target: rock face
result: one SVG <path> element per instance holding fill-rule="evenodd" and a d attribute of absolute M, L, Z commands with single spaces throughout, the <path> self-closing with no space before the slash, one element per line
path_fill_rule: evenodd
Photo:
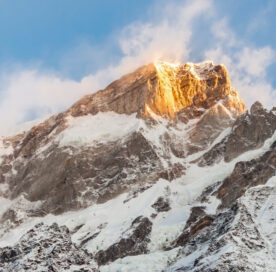
<path fill-rule="evenodd" d="M 219 114 L 229 115 L 229 112 L 235 117 L 242 113 L 246 109 L 244 104 L 239 95 L 231 85 L 227 71 L 225 67 L 221 65 L 214 66 L 211 62 L 198 65 L 192 64 L 178 65 L 161 62 L 144 66 L 112 83 L 105 89 L 91 95 L 88 95 L 81 99 L 66 111 L 50 118 L 36 126 L 26 133 L 5 140 L 7 144 L 12 144 L 15 149 L 14 156 L 15 158 L 19 156 L 28 157 L 32 156 L 39 147 L 46 144 L 59 133 L 66 128 L 66 117 L 71 116 L 76 117 L 90 114 L 94 115 L 100 112 L 104 112 L 113 111 L 120 114 L 138 114 L 139 117 L 150 118 L 154 114 L 167 118 L 172 119 L 177 117 L 186 122 L 192 118 L 200 116 L 205 113 L 204 109 L 212 109 L 212 111 L 223 111 Z"/>
<path fill-rule="evenodd" d="M 23 193 L 27 194 L 27 200 L 34 201 L 44 200 L 43 206 L 39 212 L 43 214 L 51 212 L 57 214 L 69 210 L 74 210 L 94 202 L 101 203 L 127 190 L 131 185 L 141 183 L 141 180 L 148 179 L 153 182 L 157 180 L 162 170 L 162 166 L 159 159 L 154 150 L 141 133 L 134 133 L 124 140 L 123 145 L 121 141 L 110 142 L 108 144 L 84 148 L 80 152 L 77 148 L 71 147 L 70 150 L 56 146 L 52 146 L 41 154 L 32 156 L 28 161 L 13 167 L 18 172 L 9 178 L 9 185 L 11 192 L 11 198 L 15 198 Z M 135 163 L 132 158 L 137 158 Z"/>
<path fill-rule="evenodd" d="M 191 257 L 178 262 L 164 271 L 188 271 L 195 272 L 204 271 L 208 272 L 223 271 L 274 271 L 276 267 L 275 258 L 275 244 L 272 250 L 268 246 L 269 242 L 275 243 L 275 239 L 273 232 L 275 228 L 275 221 L 274 223 L 275 214 L 271 214 L 271 210 L 275 210 L 275 187 L 267 186 L 262 186 L 249 189 L 243 197 L 232 204 L 230 208 L 223 212 L 217 214 L 212 224 L 205 228 L 195 237 L 191 236 L 186 242 L 184 247 L 179 252 L 178 260 L 190 256 Z M 269 228 L 264 227 L 269 221 L 273 225 Z M 266 206 L 270 211 L 265 208 Z"/>
<path fill-rule="evenodd" d="M 204 207 L 193 207 L 191 210 L 191 214 L 181 235 L 173 242 L 172 246 L 174 247 L 183 246 L 187 244 L 187 242 L 197 235 L 203 229 L 210 226 L 213 222 L 214 221 L 214 217 L 207 215 L 204 211 Z"/>
<path fill-rule="evenodd" d="M 209 165 L 223 158 L 228 162 L 235 158 L 239 155 L 245 152 L 259 147 L 263 145 L 264 141 L 272 136 L 276 129 L 276 121 L 275 108 L 271 109 L 271 111 L 267 111 L 259 102 L 255 102 L 250 109 L 250 113 L 247 111 L 243 114 L 239 116 L 233 125 L 230 134 L 224 138 L 221 142 L 216 145 L 209 151 L 204 154 L 203 158 L 200 163 L 202 165 L 206 164 Z"/>
<path fill-rule="evenodd" d="M 69 109 L 72 116 L 77 116 L 89 114 L 95 114 L 101 111 L 114 111 L 118 113 L 124 113 L 128 114 L 137 113 L 142 116 L 150 116 L 152 112 L 157 115 L 173 119 L 182 111 L 188 111 L 191 115 L 191 108 L 195 110 L 202 108 L 207 109 L 213 106 L 221 99 L 225 107 L 230 109 L 237 116 L 245 110 L 245 107 L 237 92 L 231 86 L 227 71 L 224 66 L 220 65 L 214 66 L 211 62 L 200 65 L 189 64 L 179 65 L 162 62 L 158 62 L 142 67 L 134 72 L 125 76 L 109 85 L 105 90 L 101 91 L 96 94 L 84 97 Z"/>
<path fill-rule="evenodd" d="M 50 213 L 58 214 L 67 211 L 86 207 L 92 203 L 100 203 L 108 200 L 117 195 L 127 191 L 134 186 L 139 186 L 145 183 L 154 183 L 160 178 L 171 180 L 182 175 L 186 164 L 182 162 L 173 163 L 167 154 L 181 158 L 202 150 L 216 138 L 224 128 L 229 126 L 235 117 L 244 111 L 245 107 L 237 92 L 231 86 L 227 71 L 223 65 L 214 66 L 211 62 L 198 65 L 187 64 L 177 65 L 159 62 L 143 67 L 110 84 L 107 88 L 94 94 L 83 98 L 66 111 L 50 118 L 27 132 L 14 137 L 5 139 L 4 143 L 7 148 L 12 146 L 13 152 L 8 156 L 4 157 L 0 171 L 0 183 L 8 184 L 9 190 L 2 193 L 6 197 L 14 199 L 24 194 L 29 201 L 44 201 L 35 213 L 40 215 Z M 68 130 L 70 118 L 90 117 L 98 112 L 113 111 L 120 114 L 136 114 L 144 125 L 139 124 L 121 139 L 96 144 L 92 143 L 86 146 L 60 145 L 61 140 Z M 156 139 L 160 147 L 159 153 L 156 147 L 156 141 L 152 141 L 151 128 L 156 126 L 155 115 L 163 117 L 167 120 L 166 131 Z M 198 121 L 187 130 L 187 135 L 178 135 L 179 124 L 183 126 L 193 119 Z M 170 132 L 174 126 L 175 134 Z M 187 139 L 183 143 L 183 136 Z"/>
<path fill-rule="evenodd" d="M 71 240 L 68 228 L 64 226 L 60 228 L 56 223 L 50 226 L 46 226 L 41 223 L 37 225 L 26 233 L 15 246 L 2 248 L 0 250 L 0 265 L 1 271 L 73 271 L 77 272 L 78 271 L 97 272 L 98 270 L 92 260 L 92 255 L 73 244 Z"/>
<path fill-rule="evenodd" d="M 169 200 L 162 197 L 159 197 L 157 200 L 152 206 L 156 211 L 157 212 L 165 212 L 170 210 L 171 209 L 170 207 Z"/>
<path fill-rule="evenodd" d="M 209 201 L 215 195 L 217 199 L 222 199 L 215 214 L 210 215 L 206 214 L 205 207 L 200 207 L 196 206 L 192 208 L 189 218 L 183 231 L 170 247 L 183 246 L 178 254 L 183 257 L 193 254 L 196 256 L 192 262 L 185 262 L 185 264 L 175 265 L 165 271 L 258 271 L 273 271 L 276 265 L 274 253 L 267 249 L 267 236 L 270 236 L 273 228 L 275 228 L 274 215 L 268 214 L 269 218 L 263 217 L 262 212 L 263 205 L 268 205 L 271 213 L 275 208 L 276 203 L 274 197 L 276 186 L 264 186 L 271 177 L 275 176 L 276 163 L 275 156 L 275 142 L 273 142 L 268 151 L 258 158 L 246 162 L 242 161 L 237 163 L 232 173 L 227 178 L 204 191 L 199 199 L 202 204 Z M 268 235 L 263 227 L 266 223 L 266 219 L 273 224 Z M 269 260 L 269 266 L 266 265 L 264 261 L 259 262 L 264 258 Z M 259 259 L 254 260 L 249 259 L 255 254 Z M 209 263 L 208 258 L 213 258 L 212 264 Z M 273 246 L 272 246 L 274 252 L 275 248 L 274 240 L 272 240 Z M 201 256 L 197 256 L 197 251 Z"/>
<path fill-rule="evenodd" d="M 66 111 L 51 117 L 27 131 L 0 140 L 0 207 L 0 256 L 0 270 L 7 271 L 147 271 L 266 271 L 276 271 L 275 201 L 276 147 L 276 109 L 267 110 L 257 101 L 248 112 L 238 93 L 231 85 L 226 68 L 222 65 L 214 65 L 210 62 L 180 65 L 161 62 L 157 62 L 142 67 L 112 83 L 105 89 L 81 99 Z"/>
<path fill-rule="evenodd" d="M 269 179 L 275 175 L 276 165 L 276 140 L 271 146 L 269 151 L 268 151 L 258 158 L 250 161 L 245 162 L 241 161 L 236 164 L 234 170 L 231 175 L 227 177 L 219 188 L 217 193 L 217 197 L 222 200 L 220 207 L 229 207 L 233 202 L 244 194 L 248 189 L 248 188 L 263 184 L 265 184 Z"/>
<path fill-rule="evenodd" d="M 115 261 L 117 259 L 122 258 L 126 256 L 131 256 L 148 253 L 147 246 L 149 240 L 149 236 L 151 232 L 152 227 L 152 223 L 148 218 L 138 217 L 132 223 L 130 229 L 131 234 L 130 234 L 123 238 L 118 242 L 110 246 L 108 249 L 99 251 L 95 257 L 99 265 L 103 265 L 109 262 Z"/>

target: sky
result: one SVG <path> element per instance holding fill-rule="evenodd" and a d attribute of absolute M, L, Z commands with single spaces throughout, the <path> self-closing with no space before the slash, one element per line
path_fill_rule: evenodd
<path fill-rule="evenodd" d="M 233 87 L 237 89 L 248 107 L 258 99 L 267 109 L 276 106 L 276 18 L 276 0 L 173 0 L 169 1 L 159 0 L 141 0 L 137 1 L 121 0 L 49 0 L 45 1 L 29 0 L 0 0 L 0 128 L 14 126 L 24 122 L 53 114 L 65 109 L 84 95 L 97 91 L 124 74 L 132 71 L 142 65 L 158 60 L 183 63 L 211 60 L 216 64 L 222 63 L 227 67 Z"/>

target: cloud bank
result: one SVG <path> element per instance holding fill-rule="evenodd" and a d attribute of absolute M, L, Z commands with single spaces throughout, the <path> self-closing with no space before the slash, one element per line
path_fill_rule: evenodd
<path fill-rule="evenodd" d="M 104 68 L 84 77 L 80 81 L 59 77 L 57 73 L 41 71 L 39 69 L 10 71 L 2 74 L 0 78 L 0 128 L 15 125 L 31 119 L 38 118 L 63 110 L 85 94 L 94 92 L 104 87 L 110 82 L 140 66 L 158 59 L 181 62 L 198 61 L 198 56 L 191 49 L 195 46 L 194 41 L 196 36 L 196 42 L 200 44 L 202 49 L 200 62 L 209 59 L 217 63 L 224 63 L 229 71 L 233 86 L 238 90 L 248 106 L 257 100 L 269 107 L 276 104 L 276 92 L 267 79 L 267 70 L 275 59 L 275 52 L 268 46 L 261 48 L 251 47 L 233 32 L 227 23 L 227 19 L 220 16 L 212 0 L 198 0 L 194 1 L 179 1 L 153 7 L 147 22 L 134 22 L 126 27 L 117 35 L 113 37 L 113 43 L 120 46 L 120 58 L 115 63 L 111 63 Z M 205 36 L 201 37 L 201 33 L 198 26 L 206 27 L 210 33 L 208 42 Z M 85 52 L 80 56 L 84 58 Z"/>

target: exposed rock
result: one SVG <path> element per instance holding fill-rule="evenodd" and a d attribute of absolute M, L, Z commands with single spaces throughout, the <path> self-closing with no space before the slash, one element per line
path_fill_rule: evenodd
<path fill-rule="evenodd" d="M 204 207 L 192 207 L 190 216 L 186 223 L 185 227 L 183 231 L 179 236 L 172 244 L 172 245 L 169 249 L 180 246 L 185 246 L 188 242 L 188 241 L 192 240 L 194 236 L 195 236 L 206 227 L 208 227 L 213 223 L 214 219 L 214 217 L 205 214 Z"/>
<path fill-rule="evenodd" d="M 214 66 L 213 63 L 176 65 L 162 62 L 155 63 L 144 66 L 112 83 L 103 90 L 91 95 L 88 95 L 81 99 L 66 111 L 57 115 L 51 117 L 42 123 L 33 127 L 31 130 L 17 137 L 6 139 L 15 147 L 14 157 L 22 156 L 28 158 L 32 156 L 38 148 L 45 145 L 58 134 L 66 128 L 67 121 L 67 117 L 71 116 L 75 117 L 90 114 L 94 115 L 101 112 L 113 111 L 120 114 L 128 114 L 137 113 L 139 117 L 147 118 L 151 118 L 152 113 L 171 119 L 176 117 L 180 120 L 187 120 L 198 117 L 204 113 L 203 109 L 208 109 L 214 107 L 219 101 L 234 117 L 240 114 L 245 110 L 245 106 L 237 92 L 231 87 L 230 82 L 226 68 L 221 65 Z"/>
<path fill-rule="evenodd" d="M 167 180 L 172 181 L 174 179 L 181 177 L 185 172 L 185 166 L 179 163 L 175 163 L 168 168 L 164 170 L 159 173 L 159 177 Z"/>
<path fill-rule="evenodd" d="M 133 133 L 122 145 L 122 141 L 112 142 L 108 144 L 92 147 L 87 147 L 81 150 L 77 150 L 71 146 L 71 153 L 54 145 L 45 151 L 43 155 L 34 156 L 26 162 L 20 160 L 16 161 L 16 175 L 6 176 L 11 192 L 11 198 L 15 198 L 24 193 L 26 198 L 31 201 L 36 201 L 40 200 L 44 201 L 41 209 L 46 213 L 50 212 L 58 214 L 67 210 L 78 209 L 86 206 L 92 203 L 102 203 L 125 191 L 131 186 L 142 184 L 145 179 L 150 183 L 158 179 L 162 171 L 162 167 L 154 150 L 141 133 Z"/>
<path fill-rule="evenodd" d="M 273 110 L 269 111 L 263 108 L 259 102 L 257 102 L 251 106 L 250 113 L 248 111 L 238 117 L 234 123 L 230 135 L 226 136 L 222 141 L 217 144 L 209 151 L 204 154 L 200 162 L 200 166 L 210 165 L 218 161 L 223 158 L 226 162 L 230 161 L 246 151 L 261 147 L 266 140 L 271 137 L 276 129 L 276 115 Z"/>
<path fill-rule="evenodd" d="M 86 96 L 66 111 L 50 118 L 26 132 L 19 135 L 5 140 L 5 146 L 13 146 L 13 153 L 4 157 L 0 169 L 0 184 L 8 184 L 8 190 L 2 193 L 5 197 L 14 199 L 23 194 L 29 201 L 43 201 L 39 211 L 34 211 L 33 214 L 42 215 L 49 213 L 59 214 L 65 211 L 79 209 L 94 203 L 102 203 L 124 192 L 129 192 L 130 188 L 154 183 L 160 178 L 171 180 L 181 177 L 185 172 L 185 163 L 170 162 L 170 156 L 181 158 L 205 148 L 223 129 L 233 122 L 232 118 L 243 112 L 245 107 L 237 92 L 231 86 L 227 71 L 224 66 L 219 65 L 215 66 L 211 63 L 176 65 L 160 62 L 144 66 L 114 82 L 105 89 L 94 94 Z M 144 135 L 142 130 L 135 131 L 124 139 L 115 140 L 102 144 L 93 144 L 80 148 L 69 146 L 61 147 L 57 139 L 58 135 L 67 128 L 69 118 L 90 114 L 94 115 L 105 111 L 113 111 L 120 114 L 128 114 L 137 113 L 138 117 L 151 120 L 156 114 L 172 121 L 168 126 L 173 126 L 178 122 L 195 118 L 200 118 L 195 126 L 187 132 L 187 138 L 184 142 L 182 137 L 166 133 L 160 136 L 160 152 L 156 151 L 156 146 Z M 148 127 L 154 129 L 155 124 L 148 122 Z"/>
<path fill-rule="evenodd" d="M 234 170 L 231 175 L 224 180 L 221 185 L 218 189 L 216 194 L 218 198 L 222 200 L 220 207 L 221 208 L 229 207 L 233 202 L 244 194 L 248 188 L 266 183 L 271 177 L 275 175 L 276 169 L 276 142 L 274 142 L 271 147 L 270 150 L 258 158 L 248 161 L 243 162 L 243 161 L 237 163 Z"/>
<path fill-rule="evenodd" d="M 156 212 L 160 213 L 158 212 L 165 212 L 170 210 L 171 209 L 170 205 L 169 200 L 163 197 L 159 197 L 157 200 L 152 206 L 156 211 Z"/>
<path fill-rule="evenodd" d="M 263 259 L 263 254 L 268 254 L 271 259 L 270 252 L 266 250 L 266 241 L 255 222 L 261 211 L 263 205 L 271 205 L 265 203 L 268 198 L 273 198 L 275 193 L 275 187 L 266 186 L 260 187 L 255 186 L 265 184 L 271 177 L 275 176 L 276 166 L 276 143 L 275 141 L 267 152 L 255 159 L 237 163 L 231 175 L 221 182 L 218 182 L 206 188 L 198 199 L 204 203 L 212 196 L 222 200 L 215 215 L 206 215 L 204 207 L 196 206 L 191 209 L 191 213 L 186 223 L 184 230 L 167 250 L 181 245 L 182 248 L 179 254 L 183 257 L 198 251 L 201 256 L 195 259 L 187 265 L 175 265 L 165 271 L 190 271 L 194 272 L 205 271 L 211 272 L 216 271 L 272 271 L 270 270 L 265 270 L 266 264 L 258 262 L 253 265 L 250 257 L 253 252 L 262 252 L 258 258 Z M 237 249 L 227 250 L 225 254 L 223 248 L 229 247 L 233 243 Z M 208 256 L 212 256 L 216 265 L 210 265 L 208 261 Z M 272 199 L 272 205 L 269 212 L 276 208 L 275 201 Z M 257 264 L 257 270 L 252 269 Z M 248 203 L 248 196 L 252 202 Z M 275 261 L 271 260 L 271 266 Z M 220 212 L 223 208 L 224 212 Z"/>
<path fill-rule="evenodd" d="M 96 265 L 92 259 L 92 255 L 72 243 L 69 231 L 66 226 L 59 227 L 56 223 L 50 226 L 40 223 L 26 233 L 15 246 L 2 248 L 0 250 L 0 265 L 1 271 L 77 271 L 81 271 L 94 272 L 98 271 Z"/>
<path fill-rule="evenodd" d="M 111 262 L 119 258 L 122 258 L 126 256 L 131 256 L 148 253 L 147 246 L 149 240 L 149 236 L 151 232 L 152 226 L 152 222 L 148 218 L 140 216 L 133 221 L 131 227 L 126 233 L 126 237 L 120 239 L 120 241 L 110 246 L 108 249 L 99 251 L 95 256 L 95 258 L 99 265 L 103 265 L 109 262 Z"/>
<path fill-rule="evenodd" d="M 167 271 L 207 272 L 220 271 L 274 271 L 276 247 L 275 233 L 269 229 L 275 220 L 275 189 L 264 184 L 276 173 L 276 141 L 269 149 L 266 140 L 272 137 L 276 129 L 276 108 L 266 111 L 259 102 L 255 103 L 248 112 L 238 94 L 231 86 L 227 71 L 223 65 L 215 66 L 211 63 L 176 65 L 160 62 L 142 67 L 110 84 L 106 89 L 84 97 L 65 112 L 51 117 L 28 131 L 1 141 L 0 150 L 3 155 L 0 159 L 0 197 L 8 208 L 1 214 L 0 225 L 1 236 L 15 228 L 23 228 L 26 221 L 39 220 L 36 216 L 42 217 L 50 213 L 56 214 L 45 218 L 55 218 L 73 228 L 69 230 L 65 227 L 38 225 L 29 232 L 14 246 L 0 249 L 0 267 L 5 271 L 18 271 L 43 269 L 49 271 L 65 271 L 70 268 L 79 271 L 97 271 L 92 257 L 104 271 L 121 271 L 119 267 L 126 265 L 123 269 L 130 271 L 137 271 L 135 266 L 128 270 L 132 260 L 148 260 L 153 256 L 155 262 L 163 262 L 162 268 L 171 263 Z M 93 120 L 103 120 L 110 114 L 121 120 L 118 124 L 123 133 L 113 138 L 113 132 L 102 130 L 97 139 L 89 136 L 98 129 Z M 230 175 L 233 164 L 226 164 L 245 152 L 257 148 L 261 149 L 251 154 L 255 159 L 238 162 Z M 204 167 L 214 163 L 225 160 L 226 172 L 213 173 L 217 166 L 200 169 L 193 161 Z M 107 209 L 113 208 L 113 203 L 117 213 L 122 208 L 122 214 L 114 220 Z M 87 134 L 81 135 L 82 126 L 88 126 Z M 125 120 L 135 120 L 128 130 Z M 204 173 L 203 179 L 192 170 Z M 150 266 L 149 271 L 161 271 Z M 63 141 L 69 134 L 70 142 Z M 109 121 L 103 125 L 114 125 Z M 68 211 L 74 211 L 65 215 L 60 215 Z M 78 126 L 82 119 L 87 120 Z M 265 213 L 267 217 L 259 220 Z M 269 260 L 267 265 L 262 259 Z M 92 253 L 87 253 L 83 247 Z"/>
<path fill-rule="evenodd" d="M 211 197 L 217 194 L 217 191 L 219 187 L 222 183 L 222 181 L 219 181 L 211 185 L 206 187 L 201 194 L 197 200 L 199 202 L 200 202 L 204 203 L 209 201 Z"/>
<path fill-rule="evenodd" d="M 174 118 L 177 113 L 186 108 L 193 106 L 197 108 L 210 108 L 216 104 L 219 100 L 225 99 L 224 105 L 229 108 L 238 115 L 244 111 L 245 107 L 238 94 L 231 87 L 227 71 L 224 66 L 219 65 L 215 66 L 211 63 L 207 63 L 203 65 L 195 65 L 191 64 L 177 65 L 161 62 L 157 62 L 140 68 L 134 72 L 124 76 L 111 84 L 105 89 L 93 95 L 87 96 L 76 103 L 70 110 L 72 116 L 78 116 L 88 114 L 95 114 L 100 111 L 112 111 L 129 114 L 138 112 L 140 116 L 150 116 L 151 112 L 160 116 L 170 118 Z"/>
<path fill-rule="evenodd" d="M 40 124 L 36 125 L 27 132 L 25 134 L 21 141 L 16 144 L 14 141 L 12 142 L 16 147 L 14 151 L 14 158 L 16 158 L 20 155 L 25 158 L 30 158 L 41 146 L 45 145 L 66 127 L 65 113 L 60 113 L 60 114 L 52 116 L 48 119 Z"/>
<path fill-rule="evenodd" d="M 237 94 L 231 87 L 225 67 L 208 64 L 205 69 L 195 66 L 188 65 L 174 67 L 160 62 L 156 67 L 152 65 L 143 67 L 113 83 L 104 90 L 85 98 L 74 105 L 66 112 L 50 118 L 43 123 L 34 127 L 22 137 L 10 142 L 15 146 L 14 156 L 6 159 L 1 168 L 0 183 L 8 183 L 11 193 L 7 196 L 13 199 L 24 193 L 27 199 L 31 201 L 44 200 L 41 211 L 36 214 L 58 213 L 81 208 L 96 202 L 104 202 L 121 193 L 129 190 L 130 186 L 137 185 L 137 183 L 153 183 L 160 178 L 172 180 L 184 174 L 185 168 L 181 163 L 170 164 L 165 170 L 153 147 L 140 132 L 134 133 L 125 140 L 112 142 L 103 145 L 90 147 L 78 150 L 72 147 L 66 148 L 61 148 L 55 143 L 50 144 L 42 153 L 36 151 L 51 141 L 58 134 L 66 128 L 66 116 L 70 114 L 76 116 L 110 110 L 120 113 L 141 112 L 142 106 L 146 109 L 150 108 L 155 113 L 172 118 L 174 114 L 171 110 L 177 103 L 179 111 L 189 107 L 202 107 L 206 109 L 212 107 L 189 133 L 189 150 L 187 154 L 195 152 L 203 148 L 218 135 L 222 128 L 228 125 L 230 119 L 224 108 L 232 105 L 231 111 L 234 115 L 243 111 L 244 107 Z M 180 158 L 186 155 L 175 145 L 175 141 L 168 136 L 164 142 L 165 146 L 169 141 L 172 152 Z M 173 101 L 166 101 L 169 88 L 174 92 Z M 171 74 L 170 82 L 164 82 L 164 76 Z M 230 97 L 236 99 L 234 107 L 229 101 Z M 224 106 L 214 105 L 222 99 Z M 169 103 L 161 113 L 161 106 L 165 103 Z M 213 124 L 213 131 L 208 133 L 211 124 Z M 150 91 L 148 80 L 152 80 Z M 14 163 L 11 169 L 9 161 Z M 139 163 L 133 161 L 134 156 Z M 197 70 L 196 75 L 191 69 Z"/>
<path fill-rule="evenodd" d="M 216 139 L 223 130 L 229 127 L 233 124 L 234 120 L 233 117 L 236 115 L 229 115 L 229 110 L 221 104 L 219 104 L 212 107 L 204 113 L 202 117 L 197 123 L 191 131 L 189 131 L 189 140 L 190 144 L 187 145 L 188 152 L 186 153 L 189 155 L 205 149 Z"/>
<path fill-rule="evenodd" d="M 177 259 L 182 259 L 164 271 L 169 272 L 178 271 L 187 272 L 197 272 L 204 271 L 209 272 L 248 271 L 257 272 L 268 271 L 266 272 L 274 271 L 276 267 L 275 262 L 275 238 L 273 234 L 273 227 L 275 224 L 275 215 L 271 215 L 271 211 L 275 209 L 275 187 L 265 186 L 252 188 L 247 191 L 246 195 L 233 204 L 230 208 L 221 213 L 217 213 L 213 222 L 209 227 L 204 229 L 186 243 L 184 247 L 180 249 Z M 271 247 L 267 246 L 268 240 L 272 241 Z M 266 227 L 269 221 L 272 225 L 271 228 Z M 263 217 L 264 213 L 267 217 Z"/>
<path fill-rule="evenodd" d="M 81 247 L 84 246 L 84 245 L 98 236 L 100 232 L 96 232 L 92 234 L 93 235 L 89 234 L 87 235 L 81 239 L 80 245 Z"/>
<path fill-rule="evenodd" d="M 205 208 L 200 206 L 196 206 L 191 208 L 191 212 L 189 217 L 186 223 L 185 229 L 186 228 L 187 228 L 191 226 L 191 225 L 195 223 L 201 218 L 205 216 L 206 216 L 205 209 Z"/>

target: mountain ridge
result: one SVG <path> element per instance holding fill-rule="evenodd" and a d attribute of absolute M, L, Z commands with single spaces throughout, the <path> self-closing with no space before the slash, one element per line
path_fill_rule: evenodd
<path fill-rule="evenodd" d="M 178 112 L 187 108 L 193 104 L 197 107 L 209 108 L 215 104 L 219 99 L 224 99 L 230 94 L 238 97 L 233 102 L 228 105 L 226 100 L 225 105 L 233 108 L 237 115 L 244 111 L 245 107 L 239 95 L 231 86 L 227 70 L 224 66 L 220 65 L 215 66 L 210 62 L 198 64 L 188 64 L 180 65 L 157 61 L 153 64 L 146 65 L 138 69 L 132 73 L 126 75 L 107 86 L 107 88 L 94 94 L 86 96 L 71 107 L 69 110 L 73 116 L 78 116 L 81 114 L 94 114 L 100 111 L 110 110 L 119 113 L 127 113 L 125 114 L 137 113 L 142 116 L 149 117 L 150 115 L 149 111 L 166 118 L 173 119 Z M 140 87 L 137 93 L 137 83 Z M 129 100 L 128 98 L 129 92 L 131 95 Z"/>
<path fill-rule="evenodd" d="M 188 63 L 183 65 L 155 62 L 124 76 L 97 93 L 85 96 L 65 111 L 49 118 L 25 132 L 1 140 L 0 151 L 0 202 L 4 206 L 0 210 L 0 268 L 21 271 L 25 269 L 55 269 L 59 271 L 157 271 L 203 271 L 207 272 L 224 271 L 272 271 L 276 264 L 273 254 L 276 250 L 276 238 L 273 232 L 273 212 L 276 208 L 272 198 L 275 190 L 276 146 L 276 108 L 267 111 L 258 101 L 247 110 L 237 91 L 232 87 L 226 67 L 208 62 L 197 64 Z M 53 251 L 51 264 L 45 260 L 48 249 L 43 246 L 57 240 L 58 249 L 63 241 L 68 245 L 69 255 L 62 254 L 59 249 Z M 28 249 L 34 241 L 28 238 L 29 232 L 35 234 L 35 246 L 33 250 Z M 266 229 L 260 218 L 264 214 L 271 227 Z M 44 252 L 41 258 L 37 254 L 37 250 Z M 269 262 L 262 262 L 264 256 Z M 39 237 L 40 231 L 45 239 Z M 208 262 L 213 259 L 214 265 Z"/>

